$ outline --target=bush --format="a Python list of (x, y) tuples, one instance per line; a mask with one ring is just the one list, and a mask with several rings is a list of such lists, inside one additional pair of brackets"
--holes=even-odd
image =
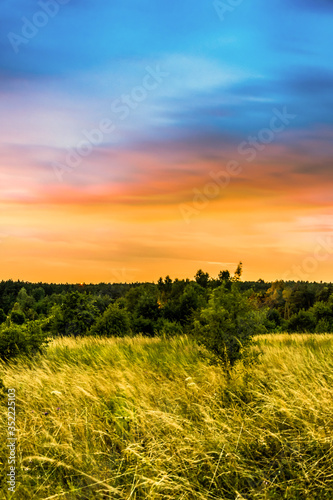
[(10, 359), (18, 355), (24, 354), (25, 355), (32, 355), (40, 352), (47, 342), (46, 334), (42, 332), (41, 325), (37, 322), (31, 322), (25, 326), (13, 325), (0, 329), (0, 358), (6, 360)]
[(177, 335), (182, 335), (183, 333), (183, 329), (179, 322), (174, 321), (170, 321), (164, 318), (160, 318), (157, 323), (157, 328), (156, 330), (159, 335), (164, 336), (167, 338), (169, 338), (173, 337)]
[(124, 309), (119, 308), (119, 306), (115, 304), (110, 304), (101, 317), (99, 317), (95, 325), (91, 328), (90, 333), (93, 335), (97, 335), (110, 337), (113, 336), (122, 337), (131, 333), (130, 322), (128, 312)]
[(234, 366), (235, 363), (242, 358), (252, 341), (252, 336), (257, 333), (261, 333), (265, 328), (260, 324), (261, 319), (252, 307), (248, 298), (239, 291), (237, 283), (233, 283), (230, 290), (223, 284), (212, 292), (208, 303), (208, 307), (202, 309), (198, 314), (194, 322), (194, 334), (199, 343), (203, 345), (214, 354), (219, 363), (223, 365), (227, 371)]

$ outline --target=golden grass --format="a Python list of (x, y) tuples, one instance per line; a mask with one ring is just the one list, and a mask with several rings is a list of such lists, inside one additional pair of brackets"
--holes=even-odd
[[(1, 376), (6, 387), (16, 389), (18, 441), (17, 450), (17, 488), (14, 495), (8, 492), (4, 478), (1, 484), (0, 498), (30, 499), (187, 499), (333, 499), (332, 441), (333, 419), (333, 337), (329, 335), (280, 335), (261, 336), (252, 351), (264, 351), (258, 363), (238, 365), (228, 382), (220, 368), (212, 365), (191, 339), (185, 337), (168, 340), (137, 337), (121, 339), (58, 339), (53, 341), (44, 355), (30, 361), (22, 359), (1, 367)], [(1, 398), (1, 434), (6, 438), (6, 393)], [(6, 439), (0, 446), (3, 464), (7, 459)]]

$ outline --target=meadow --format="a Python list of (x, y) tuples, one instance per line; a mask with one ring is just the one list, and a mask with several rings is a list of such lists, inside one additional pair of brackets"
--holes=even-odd
[[(5, 475), (1, 478), (0, 497), (4, 499), (30, 500), (67, 499), (185, 500), (244, 499), (333, 499), (333, 336), (324, 334), (267, 334), (256, 338), (256, 343), (252, 348), (253, 357), (236, 365), (229, 380), (221, 368), (211, 363), (210, 356), (189, 337), (161, 338), (60, 338), (53, 340), (45, 352), (31, 359), (22, 357), (0, 365), (1, 389), (1, 436), (7, 436), (7, 388), (15, 388), (17, 417), (17, 485), (15, 493), (8, 492)], [(0, 446), (2, 467), (5, 472), (8, 453), (6, 440), (2, 438)]]

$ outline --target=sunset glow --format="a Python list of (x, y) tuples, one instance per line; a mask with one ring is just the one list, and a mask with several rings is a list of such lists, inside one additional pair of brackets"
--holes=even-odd
[(215, 277), (222, 268), (233, 272), (240, 260), (244, 264), (244, 280), (300, 279), (333, 281), (333, 218), (332, 162), (333, 156), (333, 65), (331, 51), (333, 4), (327, 0), (280, 0), (243, 2), (223, 17), (213, 2), (100, 2), (85, 1), (54, 2), (60, 8), (47, 21), (29, 40), (22, 18), (32, 21), (42, 8), (35, 2), (20, 1), (0, 6), (3, 22), (1, 38), (0, 108), (2, 118), (0, 128), (1, 279), (78, 283), (155, 281), (161, 276), (192, 278), (200, 267)]

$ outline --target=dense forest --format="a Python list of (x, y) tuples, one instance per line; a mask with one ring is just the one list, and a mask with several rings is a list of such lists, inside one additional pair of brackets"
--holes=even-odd
[(282, 281), (266, 282), (260, 279), (255, 282), (241, 280), (242, 267), (240, 263), (232, 277), (227, 270), (220, 272), (217, 278), (213, 278), (201, 270), (197, 272), (193, 280), (173, 280), (168, 276), (159, 279), (157, 283), (143, 283), (57, 284), (35, 283), (8, 280), (0, 282), (0, 322), (2, 331), (13, 326), (29, 327), (36, 324), (45, 332), (53, 336), (73, 336), (92, 335), (121, 336), (140, 333), (149, 336), (164, 334), (170, 336), (180, 333), (190, 333), (205, 310), (212, 306), (212, 298), (218, 293), (227, 300), (229, 295), (231, 304), (239, 303), (240, 295), (250, 309), (255, 320), (256, 333), (279, 332), (303, 332), (320, 333), (333, 331), (333, 283), (327, 283)]

